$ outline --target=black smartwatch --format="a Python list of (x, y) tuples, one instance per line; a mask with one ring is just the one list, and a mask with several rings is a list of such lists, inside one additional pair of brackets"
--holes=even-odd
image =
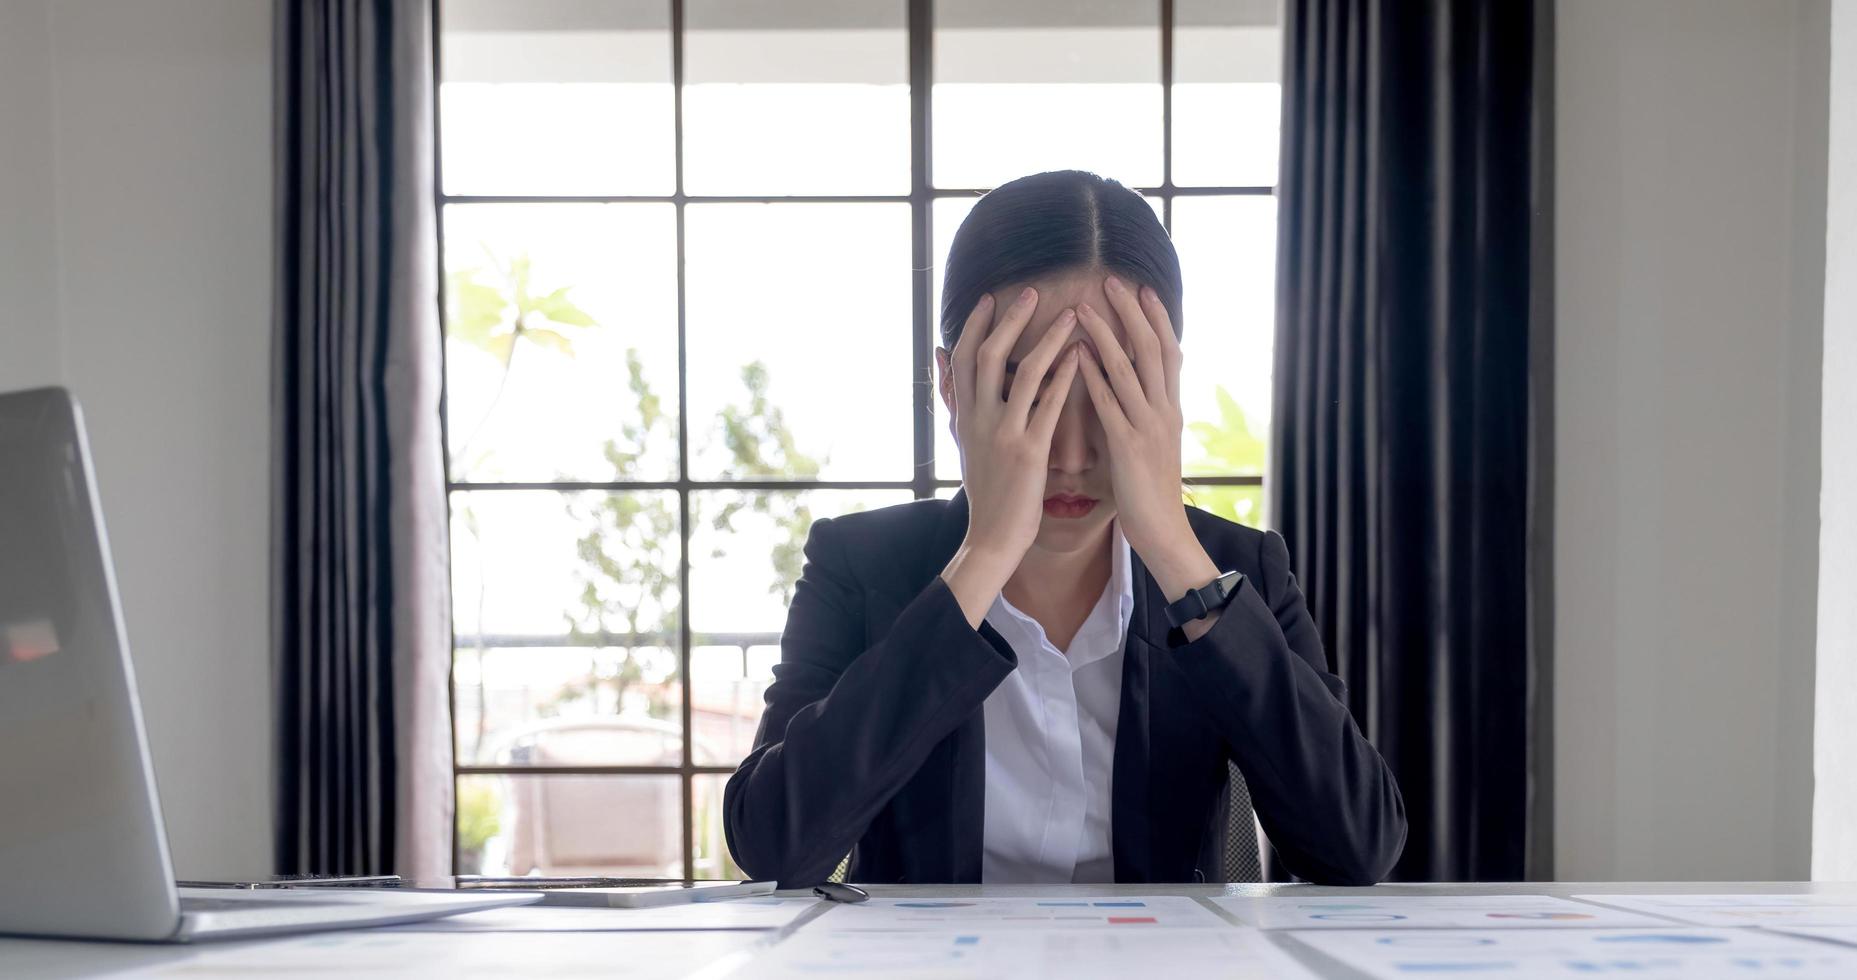
[(1239, 571), (1230, 571), (1222, 574), (1211, 583), (1201, 588), (1188, 591), (1182, 598), (1166, 606), (1165, 616), (1172, 629), (1180, 629), (1190, 622), (1204, 617), (1227, 606), (1245, 578)]

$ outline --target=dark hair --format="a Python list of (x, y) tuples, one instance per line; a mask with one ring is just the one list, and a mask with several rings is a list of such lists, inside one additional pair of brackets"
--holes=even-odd
[(945, 265), (939, 327), (944, 346), (952, 350), (969, 314), (982, 296), (1003, 284), (1025, 282), (1053, 274), (1096, 267), (1156, 290), (1178, 333), (1183, 329), (1181, 306), (1182, 281), (1178, 257), (1169, 236), (1145, 198), (1118, 182), (1086, 171), (1062, 170), (1025, 176), (1000, 185), (981, 197), (955, 233)]

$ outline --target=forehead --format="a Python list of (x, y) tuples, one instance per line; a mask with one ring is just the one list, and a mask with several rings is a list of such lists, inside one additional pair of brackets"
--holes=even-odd
[[(1045, 335), (1062, 311), (1086, 303), (1110, 324), (1115, 337), (1126, 348), (1128, 344), (1126, 327), (1107, 297), (1103, 281), (1108, 272), (1099, 270), (1068, 273), (1021, 282), (1003, 284), (992, 291), (997, 309), (1003, 309), (1013, 301), (1024, 286), (1031, 285), (1038, 293), (1037, 305), (1031, 319), (1019, 337), (1008, 359), (1016, 360), (1028, 354)], [(1080, 324), (1073, 336), (1088, 339), (1086, 331)]]

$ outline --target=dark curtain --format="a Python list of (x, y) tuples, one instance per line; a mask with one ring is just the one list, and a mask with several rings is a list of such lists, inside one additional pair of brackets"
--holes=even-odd
[(1406, 880), (1511, 880), (1525, 878), (1531, 822), (1535, 657), (1530, 638), (1531, 494), (1531, 193), (1534, 183), (1534, 4), (1509, 0), (1289, 0), (1286, 11), (1278, 254), (1278, 302), (1269, 512), (1291, 548), (1293, 561), (1356, 719), (1395, 770), (1408, 811), (1411, 835), (1394, 877)]
[(285, 873), (400, 873), (422, 878), (448, 871), (451, 776), (445, 698), (449, 648), (444, 481), (440, 432), (440, 367), (431, 121), (431, 7), (417, 0), (279, 0), (274, 5), (276, 53), (276, 305), (274, 329), (273, 643), (277, 741), (276, 870)]

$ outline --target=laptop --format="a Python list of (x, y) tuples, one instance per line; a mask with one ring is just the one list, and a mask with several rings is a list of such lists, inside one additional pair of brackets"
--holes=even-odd
[(537, 892), (495, 894), (335, 888), (269, 889), (178, 888), (173, 876), (90, 459), (78, 407), (65, 389), (48, 388), (0, 395), (0, 934), (165, 942), (181, 942), (393, 924), (537, 901)]

